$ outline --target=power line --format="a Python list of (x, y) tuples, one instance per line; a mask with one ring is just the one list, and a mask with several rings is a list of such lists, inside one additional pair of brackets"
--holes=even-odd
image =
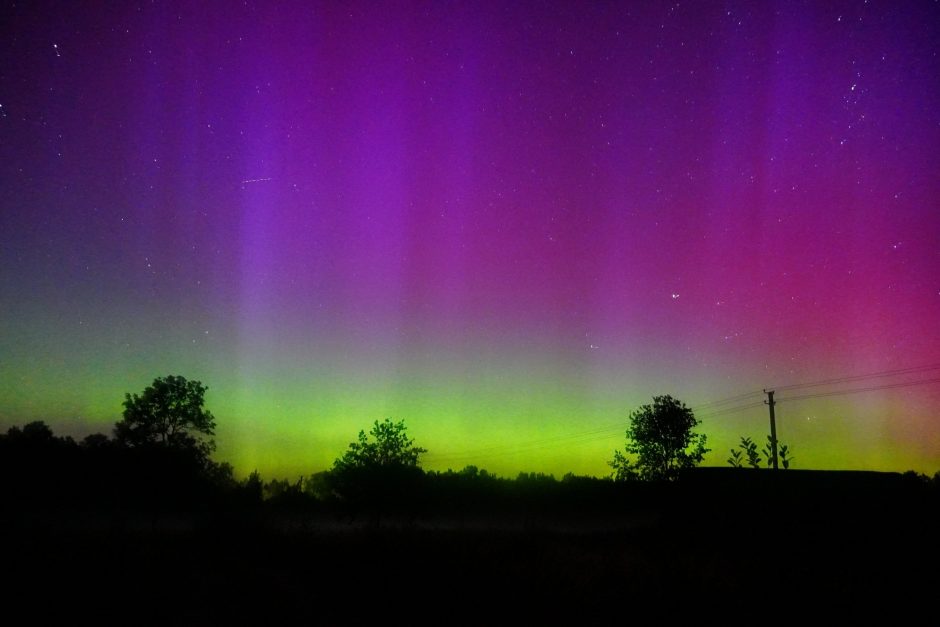
[(566, 447), (580, 446), (612, 438), (619, 434), (619, 428), (618, 431), (602, 435), (598, 434), (569, 440), (565, 442), (556, 442), (537, 444), (530, 443), (500, 451), (492, 451), (485, 453), (457, 453), (450, 455), (446, 454), (427, 459), (428, 463), (453, 463), (500, 457), (508, 457), (550, 449), (556, 449), (562, 445)]
[(544, 445), (564, 444), (568, 441), (595, 435), (615, 433), (625, 429), (624, 423), (618, 423), (585, 431), (533, 440), (521, 443), (497, 445), (466, 450), (458, 453), (428, 454), (424, 458), (433, 458), (434, 461), (478, 455), (480, 456), (506, 453), (521, 446), (526, 447)]
[(700, 415), (696, 418), (703, 419), (709, 419), (726, 415), (749, 409), (763, 406), (763, 401), (756, 401), (756, 402), (734, 407), (721, 409), (713, 412)]
[[(625, 420), (588, 430), (518, 443), (489, 446), (450, 453), (429, 454), (424, 457), (431, 464), (467, 461), (497, 457), (508, 457), (563, 446), (579, 446), (608, 439), (626, 429)], [(909, 374), (940, 370), (940, 363), (921, 366), (827, 379), (777, 387), (776, 392), (789, 391)], [(764, 400), (741, 404), (739, 403), (764, 392), (754, 391), (700, 404), (690, 408), (694, 411), (706, 410), (696, 418), (703, 419), (712, 419), (763, 406)], [(940, 382), (940, 377), (915, 381), (900, 382), (881, 385), (813, 393), (793, 397), (776, 399), (776, 404), (796, 401), (915, 386)]]
[[(434, 463), (475, 458), (484, 458), (504, 455), (508, 456), (563, 445), (578, 445), (606, 439), (626, 429), (625, 420), (589, 430), (513, 444), (496, 445), (452, 453), (428, 454), (424, 456), (427, 461)], [(742, 410), (757, 406), (761, 406), (763, 402), (758, 402), (739, 407), (725, 408), (718, 407), (719, 405), (731, 403), (753, 396), (756, 392), (750, 392), (726, 398), (695, 406), (692, 410), (704, 407), (714, 406), (716, 411), (709, 413), (704, 417), (712, 417)]]
[(775, 391), (788, 391), (821, 386), (860, 381), (872, 378), (881, 378), (906, 374), (911, 374), (936, 370), (940, 370), (940, 363), (920, 366), (898, 369), (865, 374), (855, 375), (810, 382), (774, 387)]
[(846, 390), (840, 390), (810, 394), (782, 399), (778, 399), (776, 403), (789, 402), (817, 398), (821, 398), (844, 395), (888, 389), (900, 388), (933, 383), (940, 383), (940, 378), (934, 378), (915, 381), (901, 382), (877, 386), (872, 386), (860, 388), (854, 388)]
[(717, 406), (734, 403), (756, 395), (763, 395), (762, 391), (758, 390), (740, 394), (736, 396), (704, 403), (690, 407), (695, 411), (706, 409), (710, 409)]
[[(611, 427), (540, 440), (536, 440), (510, 445), (502, 445), (461, 452), (426, 455), (425, 458), (429, 463), (458, 462), (466, 460), (483, 459), (501, 456), (506, 457), (564, 446), (578, 446), (610, 439), (614, 436), (618, 436), (625, 431), (625, 424), (618, 424)], [(761, 406), (763, 402), (758, 402), (747, 405), (729, 409), (706, 416), (711, 417), (731, 413), (742, 410)]]

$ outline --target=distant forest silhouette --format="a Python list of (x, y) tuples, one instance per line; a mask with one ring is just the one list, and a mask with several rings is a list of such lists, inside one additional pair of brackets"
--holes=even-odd
[[(776, 472), (743, 467), (699, 468), (694, 463), (705, 442), (682, 430), (677, 441), (695, 440), (690, 457), (656, 454), (644, 464), (629, 447), (609, 478), (525, 473), (506, 479), (474, 466), (440, 472), (420, 468), (421, 447), (409, 436), (404, 421), (377, 421), (353, 441), (328, 470), (290, 480), (263, 477), (256, 471), (238, 480), (231, 465), (212, 460), (215, 419), (203, 406), (204, 385), (178, 377), (163, 377), (141, 394), (128, 394), (112, 437), (93, 433), (80, 441), (58, 436), (41, 420), (10, 428), (0, 436), (0, 527), (6, 571), (11, 577), (5, 610), (25, 612), (32, 618), (178, 624), (196, 622), (347, 624), (388, 620), (402, 612), (407, 624), (488, 624), (510, 620), (581, 624), (631, 611), (670, 609), (670, 617), (699, 613), (702, 606), (735, 608), (762, 597), (770, 584), (789, 610), (836, 606), (842, 615), (858, 598), (896, 608), (930, 607), (935, 579), (914, 575), (909, 562), (934, 565), (939, 557), (935, 525), (940, 509), (940, 475), (794, 470)], [(687, 427), (694, 426), (679, 402), (661, 397)], [(756, 455), (752, 441), (742, 445)]]
[[(684, 404), (666, 395), (632, 413), (627, 450), (635, 459), (615, 451), (611, 477), (564, 475), (561, 479), (539, 472), (521, 472), (514, 478), (500, 477), (470, 464), (459, 470), (431, 471), (420, 468), (420, 455), (426, 452), (408, 436), (405, 421), (376, 421), (369, 432), (362, 431), (330, 469), (293, 479), (263, 478), (256, 469), (240, 481), (229, 463), (213, 461), (215, 418), (204, 406), (205, 385), (177, 376), (158, 377), (142, 394), (125, 395), (123, 418), (115, 424), (112, 437), (97, 432), (77, 442), (69, 436), (59, 437), (41, 420), (0, 433), (0, 468), (5, 478), (2, 496), (4, 502), (17, 505), (168, 509), (222, 507), (284, 506), (310, 510), (331, 511), (353, 517), (363, 512), (376, 519), (385, 514), (414, 516), (418, 513), (486, 504), (511, 509), (523, 503), (547, 503), (554, 500), (560, 509), (591, 498), (609, 508), (617, 504), (617, 494), (646, 495), (665, 488), (661, 482), (710, 474), (738, 482), (767, 482), (748, 473), (745, 464), (757, 469), (763, 465), (755, 443), (744, 437), (721, 474), (705, 468), (692, 472), (706, 450), (704, 437), (691, 430), (699, 423)], [(940, 470), (932, 478), (910, 471), (900, 476), (906, 485), (940, 489)], [(655, 434), (669, 431), (670, 442)], [(769, 443), (763, 452), (769, 466)], [(654, 458), (643, 465), (644, 455)]]

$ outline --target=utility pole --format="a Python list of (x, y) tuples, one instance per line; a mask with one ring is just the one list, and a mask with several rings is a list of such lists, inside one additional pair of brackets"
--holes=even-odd
[(763, 402), (770, 407), (769, 408), (771, 439), (772, 465), (774, 470), (778, 470), (777, 443), (775, 417), (774, 406), (775, 408), (774, 393), (773, 389), (770, 391), (764, 390), (768, 397), (768, 400)]

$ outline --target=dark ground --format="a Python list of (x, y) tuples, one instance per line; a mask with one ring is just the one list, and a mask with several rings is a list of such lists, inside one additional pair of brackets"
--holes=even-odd
[(683, 618), (738, 625), (779, 624), (830, 617), (840, 623), (854, 615), (871, 620), (886, 612), (892, 624), (909, 624), (918, 610), (935, 620), (938, 595), (938, 489), (902, 476), (871, 473), (743, 472), (704, 471), (676, 484), (622, 490), (613, 504), (610, 495), (557, 499), (550, 495), (505, 507), (477, 503), (470, 507), (341, 519), (334, 512), (286, 510), (150, 513), (45, 507), (3, 514), (4, 615), (25, 617), (9, 624), (36, 624), (55, 618), (129, 624), (247, 623), (252, 624), (493, 624), (514, 623), (587, 624), (649, 622), (673, 624)]

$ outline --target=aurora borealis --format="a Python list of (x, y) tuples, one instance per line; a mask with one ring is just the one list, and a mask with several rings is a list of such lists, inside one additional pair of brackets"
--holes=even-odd
[[(509, 476), (521, 470), (603, 475), (631, 410), (658, 394), (671, 394), (696, 409), (712, 450), (705, 463), (721, 465), (743, 434), (762, 442), (768, 426), (761, 388), (778, 388), (778, 436), (794, 450), (796, 467), (935, 471), (940, 469), (940, 382), (940, 275), (940, 7), (934, 2), (428, 3), (5, 3), (0, 25), (0, 428), (42, 418), (62, 435), (106, 431), (119, 419), (124, 392), (139, 392), (157, 376), (179, 374), (208, 384), (207, 405), (217, 418), (218, 459), (232, 461), (237, 471), (289, 476), (323, 469), (373, 420), (404, 419), (432, 469), (477, 465)], [(788, 394), (782, 386), (885, 372), (894, 373), (794, 390)], [(875, 387), (870, 391), (822, 397), (828, 392)]]

